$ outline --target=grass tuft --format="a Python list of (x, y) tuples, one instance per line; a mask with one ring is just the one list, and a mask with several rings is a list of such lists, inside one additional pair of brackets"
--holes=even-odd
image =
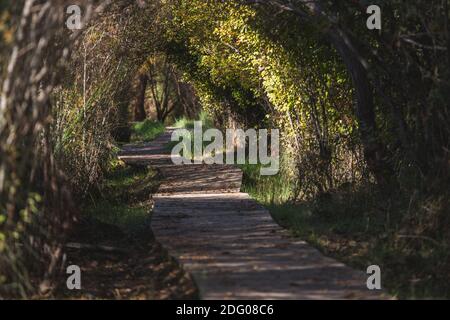
[(148, 142), (155, 139), (158, 136), (164, 132), (165, 128), (163, 124), (159, 122), (150, 120), (147, 120), (133, 124), (132, 128), (132, 132), (131, 141), (134, 142)]
[(128, 234), (136, 234), (140, 232), (148, 232), (147, 228), (150, 216), (150, 212), (151, 204), (150, 195), (155, 192), (159, 184), (159, 180), (156, 172), (145, 167), (132, 167), (126, 165), (120, 161), (115, 163), (107, 174), (100, 189), (100, 195), (93, 198), (83, 210), (87, 217), (96, 219), (104, 223), (114, 225), (118, 227)]

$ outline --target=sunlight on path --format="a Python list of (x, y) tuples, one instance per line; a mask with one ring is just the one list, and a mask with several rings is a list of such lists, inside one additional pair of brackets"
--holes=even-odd
[(170, 254), (178, 259), (193, 276), (198, 286), (202, 299), (380, 299), (381, 295), (366, 288), (366, 274), (352, 269), (334, 260), (324, 256), (308, 244), (292, 237), (272, 220), (269, 212), (246, 194), (240, 192), (242, 173), (237, 167), (222, 165), (190, 165), (176, 166), (172, 164), (169, 152), (164, 146), (170, 141), (171, 130), (168, 131), (152, 142), (137, 146), (125, 146), (120, 158), (130, 164), (148, 164), (160, 170), (163, 180), (158, 192), (153, 198), (155, 202), (152, 221), (152, 228), (157, 240), (169, 250)]

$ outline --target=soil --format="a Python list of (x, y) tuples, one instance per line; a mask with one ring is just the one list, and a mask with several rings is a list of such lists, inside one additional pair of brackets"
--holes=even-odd
[(66, 275), (62, 271), (62, 278), (59, 282), (59, 287), (56, 291), (55, 299), (121, 299), (132, 300), (194, 299), (198, 299), (198, 291), (191, 277), (183, 269), (152, 236), (150, 228), (148, 233), (133, 237), (122, 232), (120, 228), (94, 220), (83, 219), (74, 230), (68, 242), (80, 244), (82, 248), (66, 248), (66, 266), (77, 265), (81, 268), (82, 290), (68, 290), (66, 284)]

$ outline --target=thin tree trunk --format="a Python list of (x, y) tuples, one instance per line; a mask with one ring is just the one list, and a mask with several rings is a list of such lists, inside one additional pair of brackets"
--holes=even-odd
[(393, 177), (391, 170), (385, 161), (385, 157), (386, 150), (379, 139), (375, 118), (373, 95), (372, 87), (368, 78), (367, 71), (357, 55), (352, 48), (349, 41), (341, 29), (330, 29), (327, 35), (329, 39), (341, 56), (350, 74), (355, 89), (356, 95), (355, 114), (357, 118), (361, 140), (363, 146), (365, 159), (370, 170), (379, 184), (385, 186)]
[(144, 121), (146, 118), (145, 103), (146, 91), (149, 79), (147, 74), (141, 74), (139, 77), (139, 81), (138, 98), (135, 107), (135, 121), (140, 122), (140, 121)]
[[(366, 63), (354, 46), (353, 42), (345, 32), (336, 23), (332, 17), (328, 17), (322, 6), (322, 1), (318, 1), (300, 0), (304, 7), (293, 5), (292, 3), (284, 1), (269, 1), (270, 4), (277, 6), (283, 10), (292, 12), (309, 23), (318, 23), (323, 22), (325, 18), (331, 27), (324, 30), (324, 35), (327, 39), (336, 49), (343, 60), (351, 77), (356, 93), (356, 99), (355, 112), (359, 125), (359, 129), (364, 152), (365, 159), (370, 170), (379, 184), (385, 186), (387, 182), (393, 178), (392, 171), (385, 161), (385, 155), (386, 149), (379, 139), (375, 119), (374, 105), (372, 88), (368, 76)], [(254, 3), (261, 4), (260, 0), (247, 0), (246, 3)]]

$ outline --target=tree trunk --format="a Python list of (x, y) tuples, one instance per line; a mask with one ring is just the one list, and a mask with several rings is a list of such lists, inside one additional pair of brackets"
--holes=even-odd
[(364, 152), (364, 156), (368, 166), (378, 183), (383, 186), (387, 185), (393, 177), (392, 171), (385, 161), (386, 157), (386, 149), (379, 140), (378, 131), (376, 126), (372, 87), (368, 78), (367, 71), (357, 54), (351, 46), (351, 42), (343, 32), (343, 31), (337, 28), (333, 28), (328, 31), (327, 36), (342, 58), (350, 74), (356, 93), (355, 113), (359, 126), (359, 130)]
[(146, 118), (145, 103), (146, 91), (149, 79), (147, 74), (141, 74), (139, 77), (139, 81), (138, 96), (137, 101), (135, 107), (135, 121), (140, 122), (145, 120)]

